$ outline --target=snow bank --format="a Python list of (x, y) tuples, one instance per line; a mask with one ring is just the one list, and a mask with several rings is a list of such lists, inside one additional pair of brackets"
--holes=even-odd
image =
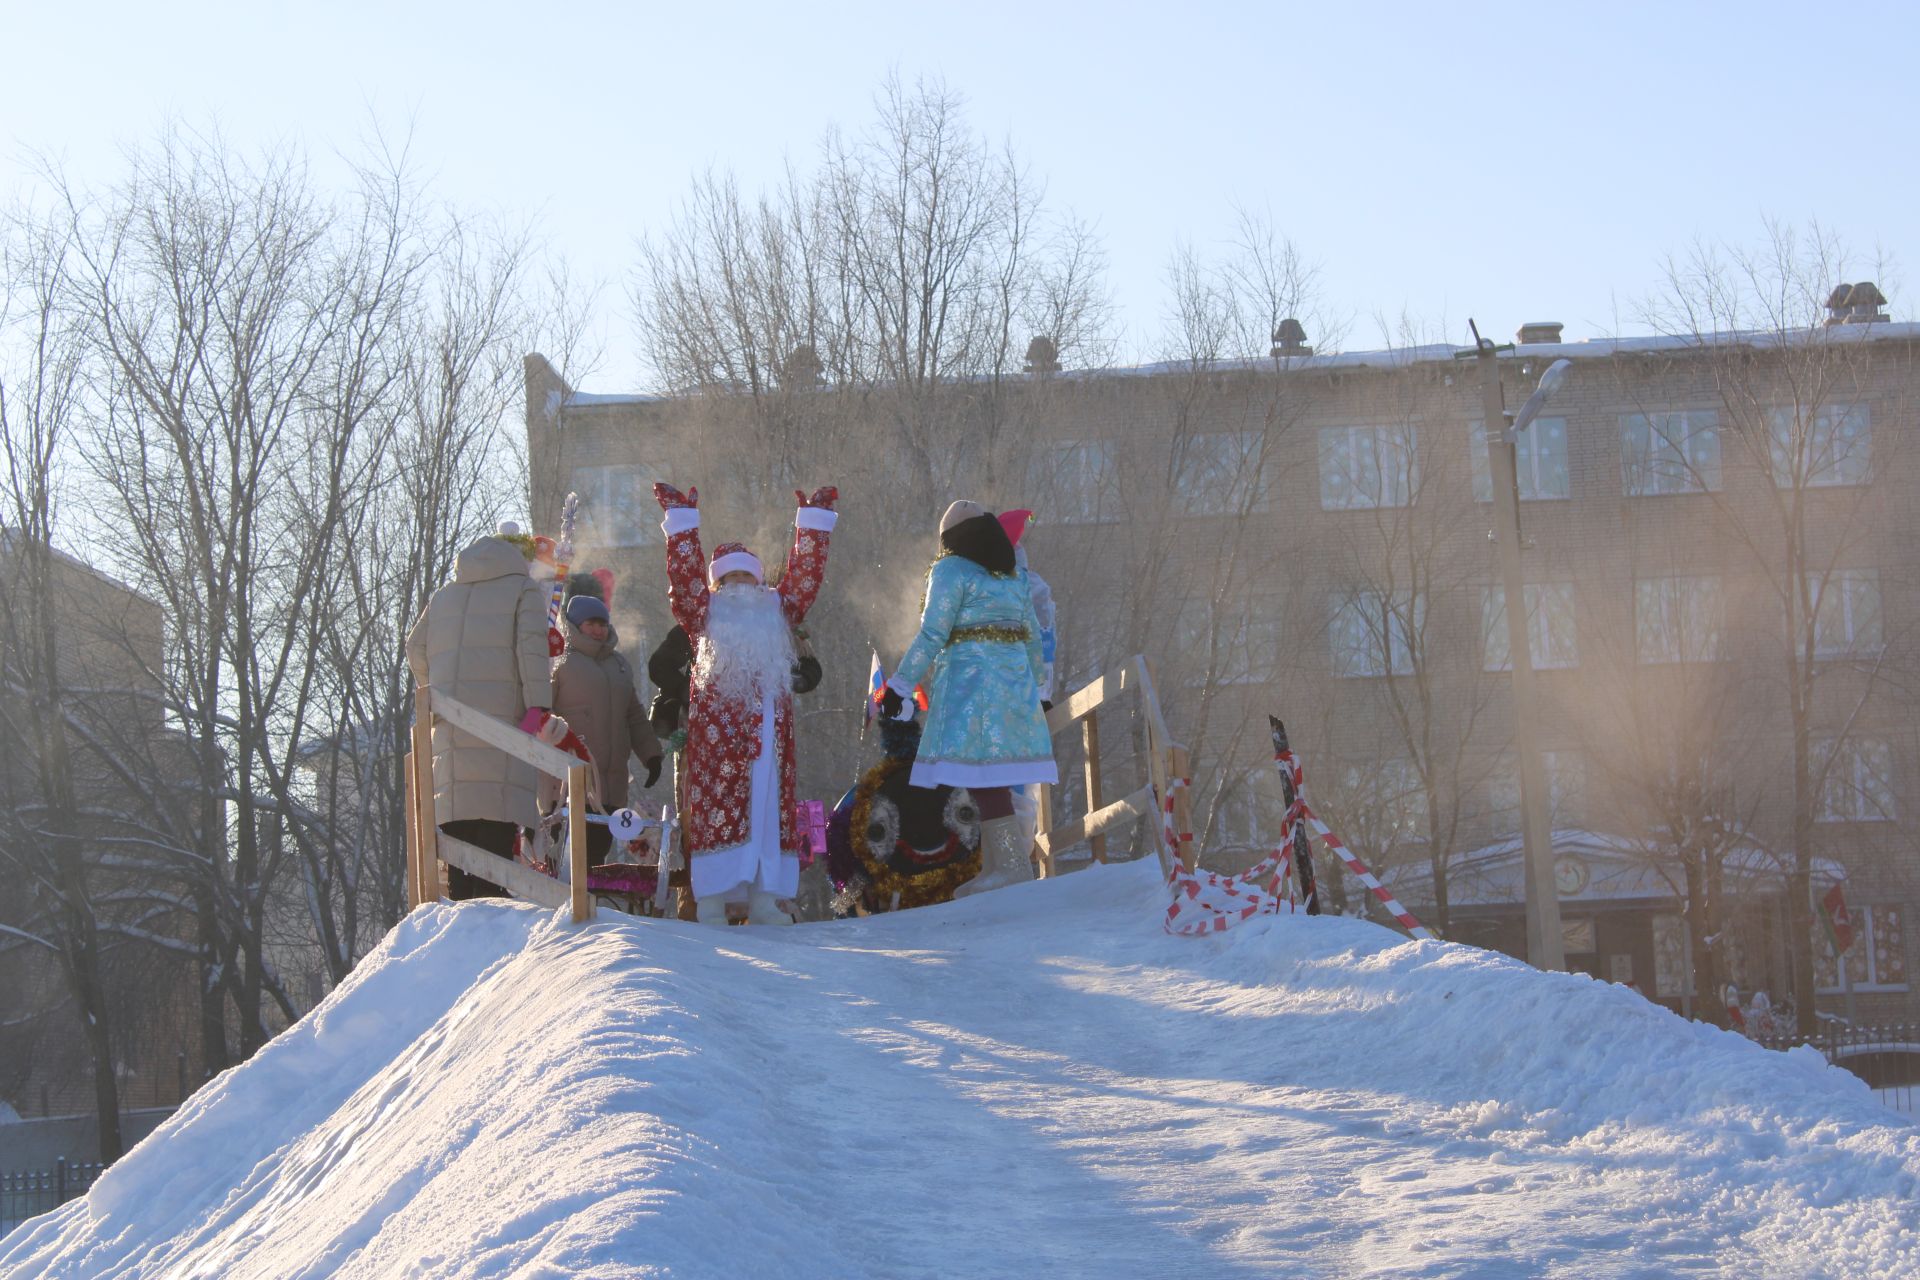
[(1411, 943), (1363, 921), (1270, 917), (1209, 940), (1167, 938), (1151, 866), (1109, 867), (896, 917), (767, 931), (604, 918), (583, 930), (522, 904), (476, 903), (420, 909), (310, 1017), (206, 1089), (79, 1200), (0, 1241), (0, 1277), (476, 1277), (1101, 1275), (1500, 1276), (1714, 1273), (1787, 1277), (1919, 1274), (1920, 1132), (1811, 1052), (1782, 1055), (1670, 1016), (1625, 990), (1444, 943)]

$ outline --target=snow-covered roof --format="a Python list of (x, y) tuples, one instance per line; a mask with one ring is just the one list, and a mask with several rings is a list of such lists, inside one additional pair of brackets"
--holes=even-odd
[[(158, 605), (157, 599), (145, 592), (113, 576), (72, 554), (55, 547), (48, 547), (55, 559), (92, 577), (114, 589), (147, 604)], [(9, 526), (0, 526), (0, 547), (11, 548), (14, 543), (22, 537), (19, 531)]]
[[(1604, 337), (1557, 343), (1517, 343), (1499, 352), (1506, 359), (1606, 359), (1624, 355), (1681, 354), (1704, 349), (1737, 346), (1768, 349), (1822, 342), (1842, 344), (1920, 341), (1920, 322), (1887, 322), (1785, 332), (1774, 330), (1749, 330), (1712, 334), (1650, 335), (1627, 337)], [(1307, 372), (1351, 368), (1404, 368), (1426, 363), (1449, 363), (1474, 349), (1439, 343), (1282, 359), (1256, 358), (1216, 361), (1205, 366), (1209, 372)], [(1192, 372), (1193, 363), (1175, 359), (1107, 369), (1070, 372), (1060, 377), (1151, 376)]]
[[(1551, 833), (1555, 859), (1577, 858), (1585, 872), (1585, 885), (1577, 893), (1560, 893), (1562, 903), (1589, 903), (1674, 900), (1679, 874), (1677, 866), (1658, 857), (1646, 844), (1621, 835), (1565, 827)], [(1525, 901), (1524, 851), (1521, 837), (1514, 836), (1456, 856), (1449, 861), (1449, 901), (1452, 906), (1517, 906)], [(1723, 866), (1732, 887), (1745, 891), (1778, 891), (1784, 888), (1784, 869), (1771, 853), (1744, 843), (1728, 850)], [(1431, 877), (1427, 864), (1410, 862), (1394, 868), (1382, 877), (1402, 898), (1423, 903), (1432, 902)], [(1844, 882), (1845, 869), (1830, 859), (1814, 858), (1812, 869), (1817, 882)]]
[[(1499, 354), (1509, 360), (1608, 359), (1629, 355), (1681, 355), (1705, 349), (1740, 346), (1767, 349), (1818, 343), (1852, 344), (1886, 342), (1920, 342), (1920, 321), (1841, 325), (1800, 331), (1746, 330), (1700, 335), (1684, 334), (1594, 338), (1556, 343), (1517, 343), (1503, 348)], [(1474, 349), (1445, 342), (1284, 358), (1239, 358), (1210, 361), (1201, 366), (1183, 359), (1064, 371), (1049, 376), (1058, 381), (1072, 382), (1121, 377), (1153, 377), (1193, 373), (1197, 367), (1208, 373), (1303, 373), (1355, 369), (1403, 369), (1425, 364), (1451, 364)], [(676, 397), (646, 393), (593, 394), (575, 391), (563, 396), (566, 407), (604, 407), (661, 403)]]
[(665, 396), (647, 393), (590, 393), (574, 391), (565, 395), (562, 402), (566, 408), (600, 407), (655, 403), (670, 399)]

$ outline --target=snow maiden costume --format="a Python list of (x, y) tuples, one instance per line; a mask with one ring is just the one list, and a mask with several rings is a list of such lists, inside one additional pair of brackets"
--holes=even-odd
[[(837, 491), (825, 486), (801, 501), (786, 572), (777, 588), (766, 588), (760, 561), (740, 543), (718, 546), (710, 571), (700, 543), (696, 490), (684, 496), (669, 485), (655, 484), (654, 493), (664, 511), (671, 610), (695, 647), (686, 724), (687, 809), (684, 829), (699, 920), (724, 925), (726, 894), (743, 885), (749, 889), (749, 923), (791, 923), (775, 902), (798, 892), (800, 842), (796, 821), (791, 673), (794, 662), (792, 628), (803, 620), (822, 584)], [(746, 573), (753, 582), (722, 585), (733, 573)]]
[(931, 670), (929, 712), (910, 779), (915, 787), (967, 787), (980, 811), (983, 873), (955, 892), (960, 896), (1032, 878), (1031, 862), (1006, 788), (1033, 783), (1056, 784), (1058, 777), (1039, 691), (1044, 672), (1040, 632), (1026, 575), (1016, 567), (1013, 546), (1000, 522), (976, 502), (954, 502), (941, 520), (942, 553), (931, 568), (920, 630), (888, 684), (885, 699), (890, 713)]

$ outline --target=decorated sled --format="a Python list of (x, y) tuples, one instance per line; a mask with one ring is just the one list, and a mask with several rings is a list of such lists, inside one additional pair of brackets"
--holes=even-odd
[(826, 822), (826, 848), (829, 874), (835, 886), (836, 915), (864, 915), (949, 901), (956, 888), (980, 872), (980, 818), (967, 790), (953, 787), (918, 788), (907, 785), (921, 734), (918, 720), (881, 720), (881, 757), (839, 801)]

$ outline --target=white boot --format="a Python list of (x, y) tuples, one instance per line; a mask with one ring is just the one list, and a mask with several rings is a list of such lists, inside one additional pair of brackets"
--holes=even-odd
[(955, 899), (1028, 881), (1034, 878), (1024, 826), (1016, 816), (985, 820), (981, 827), (982, 873), (955, 889)]
[(747, 921), (749, 925), (791, 925), (794, 921), (787, 913), (779, 909), (775, 895), (755, 887), (751, 894)]
[(727, 927), (726, 900), (725, 894), (714, 894), (696, 899), (696, 919), (699, 924), (723, 927)]

